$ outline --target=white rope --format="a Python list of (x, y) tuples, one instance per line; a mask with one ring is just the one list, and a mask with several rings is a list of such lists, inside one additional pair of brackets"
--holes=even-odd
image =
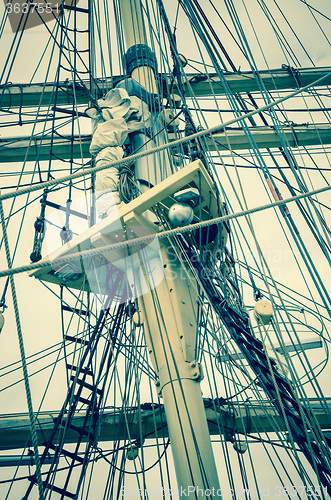
[[(34, 459), (36, 467), (36, 476), (39, 493), (39, 500), (44, 500), (44, 493), (41, 472), (41, 466), (38, 448), (38, 441), (33, 410), (31, 394), (26, 359), (22, 332), (19, 312), (15, 284), (13, 275), (10, 275), (9, 279), (11, 288), (13, 303), (20, 350), (22, 365), (25, 387), (29, 416), (31, 432), (31, 438), (34, 451)], [(8, 240), (5, 220), (2, 203), (0, 200), (0, 215), (3, 234), (3, 238), (5, 245), (6, 256), (8, 267), (12, 267), (9, 244)]]
[(280, 206), (330, 190), (331, 186), (326, 187), (311, 191), (292, 197), (232, 214), (227, 215), (200, 222), (186, 226), (148, 235), (118, 243), (84, 251), (74, 254), (67, 255), (53, 260), (54, 261), (39, 262), (15, 268), (8, 269), (0, 272), (0, 277), (11, 276), (15, 274), (51, 266), (58, 266), (65, 263), (70, 262), (86, 257), (93, 257), (112, 250), (118, 250), (153, 241), (155, 239), (160, 239), (194, 231), (200, 228), (216, 224), (220, 224), (232, 219), (241, 217), (264, 210)]
[(114, 161), (107, 164), (107, 166), (92, 167), (57, 179), (53, 179), (45, 182), (0, 195), (0, 201), (16, 197), (30, 192), (48, 188), (49, 187), (91, 174), (112, 167), (123, 165), (129, 165), (134, 161), (139, 158), (159, 152), (166, 149), (170, 149), (182, 144), (220, 131), (233, 124), (244, 120), (254, 115), (269, 109), (290, 98), (295, 96), (313, 86), (318, 84), (331, 75), (331, 72), (328, 73), (314, 82), (291, 93), (286, 96), (266, 105), (254, 110), (239, 117), (234, 118), (224, 123), (201, 131), (174, 141), (170, 143), (163, 144), (155, 148), (131, 155), (123, 159)]

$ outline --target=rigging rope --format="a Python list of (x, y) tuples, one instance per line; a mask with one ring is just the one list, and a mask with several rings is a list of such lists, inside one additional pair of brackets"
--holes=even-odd
[(0, 201), (12, 198), (34, 191), (55, 185), (94, 173), (112, 167), (126, 164), (144, 156), (150, 155), (163, 150), (173, 148), (178, 145), (186, 143), (198, 138), (206, 136), (223, 130), (227, 127), (235, 123), (240, 122), (254, 115), (271, 108), (284, 101), (301, 93), (311, 87), (318, 84), (331, 75), (331, 71), (314, 82), (291, 93), (277, 100), (243, 115), (239, 116), (219, 125), (203, 130), (182, 138), (176, 140), (170, 143), (166, 143), (149, 150), (134, 154), (121, 160), (117, 160), (109, 163), (105, 166), (94, 167), (69, 175), (57, 179), (53, 179), (41, 184), (18, 190), (0, 196)]
[[(28, 374), (22, 333), (15, 285), (13, 276), (9, 277), (12, 294), (18, 337), (24, 377), (25, 388), (28, 407), (31, 432), (31, 437), (34, 450), (34, 458), (36, 466), (36, 474), (40, 500), (44, 500), (44, 491), (41, 476), (41, 468), (40, 459), (38, 451), (38, 441), (33, 411), (32, 401)], [(0, 202), (0, 215), (4, 241), (5, 245), (6, 257), (9, 269), (12, 265), (6, 226), (2, 202)]]
[(280, 200), (276, 202), (264, 205), (227, 215), (200, 222), (186, 226), (136, 238), (91, 250), (82, 251), (78, 253), (55, 259), (53, 261), (41, 262), (15, 268), (10, 268), (0, 272), (0, 278), (6, 276), (11, 276), (19, 273), (61, 264), (74, 261), (83, 257), (92, 257), (103, 253), (110, 250), (116, 250), (133, 246), (138, 244), (152, 241), (156, 238), (157, 239), (174, 236), (180, 234), (216, 224), (220, 224), (232, 219), (234, 219), (254, 213), (259, 212), (266, 209), (284, 205), (291, 202), (331, 190), (331, 185), (326, 187), (304, 193), (291, 198)]

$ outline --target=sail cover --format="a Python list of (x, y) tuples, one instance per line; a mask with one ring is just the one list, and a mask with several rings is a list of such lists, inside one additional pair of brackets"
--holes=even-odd
[[(111, 165), (111, 162), (121, 159), (124, 155), (123, 145), (128, 137), (129, 133), (150, 127), (150, 113), (147, 104), (135, 96), (129, 96), (128, 92), (123, 88), (116, 88), (109, 91), (104, 98), (98, 100), (96, 105), (87, 109), (86, 114), (92, 119), (93, 135), (90, 147), (90, 154), (95, 157), (95, 162), (96, 166), (104, 166)], [(100, 218), (104, 218), (108, 213), (111, 206), (118, 205), (121, 201), (118, 188), (119, 172), (118, 166), (111, 166), (107, 169), (99, 171), (96, 175), (96, 209)]]

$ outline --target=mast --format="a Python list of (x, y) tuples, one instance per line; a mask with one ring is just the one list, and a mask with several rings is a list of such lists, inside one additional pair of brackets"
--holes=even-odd
[[(284, 224), (271, 215), (263, 228), (254, 222), (247, 230), (243, 218), (228, 224), (228, 241), (217, 245), (217, 257), (204, 262), (197, 232), (192, 229), (180, 237), (160, 240), (157, 258), (137, 243), (126, 252), (140, 262), (140, 271), (117, 273), (116, 264), (121, 252), (103, 249), (103, 257), (81, 258), (82, 266), (40, 268), (32, 273), (47, 287), (49, 283), (60, 302), (62, 335), (54, 338), (60, 374), (46, 390), (51, 399), (43, 401), (42, 412), (35, 414), (42, 466), (42, 480), (47, 498), (87, 498), (100, 495), (101, 475), (105, 482), (104, 500), (124, 496), (122, 488), (136, 486), (136, 493), (158, 485), (175, 489), (176, 477), (167, 457), (173, 454), (178, 482), (184, 496), (198, 497), (219, 483), (209, 439), (212, 435), (224, 496), (287, 496), (326, 498), (331, 492), (331, 445), (330, 432), (331, 403), (318, 384), (328, 361), (327, 310), (307, 287), (307, 296), (298, 292), (293, 269), (293, 289), (280, 284), (268, 266), (277, 251), (278, 263), (288, 256), (277, 230), (290, 220), (294, 236), (303, 230), (296, 212), (299, 208), (329, 263), (330, 231), (321, 209), (330, 209), (311, 197), (280, 211)], [(27, 193), (44, 188), (45, 175), (62, 176), (90, 160), (91, 135), (77, 134), (76, 122), (87, 125), (83, 107), (92, 100), (104, 105), (105, 91), (118, 85), (135, 95), (152, 117), (124, 142), (126, 155), (141, 151), (145, 154), (131, 167), (142, 195), (118, 205), (116, 232), (106, 216), (55, 251), (62, 254), (114, 244), (119, 236), (129, 237), (130, 227), (137, 236), (168, 229), (168, 210), (181, 189), (194, 184), (201, 197), (194, 209), (195, 223), (220, 216), (216, 184), (230, 214), (258, 204), (265, 188), (275, 201), (308, 189), (305, 174), (315, 184), (318, 169), (323, 170), (322, 147), (328, 160), (331, 137), (330, 118), (322, 124), (320, 118), (330, 111), (323, 86), (331, 84), (330, 67), (307, 68), (284, 66), (277, 70), (256, 69), (245, 60), (237, 73), (221, 72), (217, 62), (211, 74), (206, 57), (201, 55), (202, 71), (163, 74), (160, 86), (155, 55), (164, 62), (169, 53), (168, 41), (148, 22), (150, 1), (120, 0), (114, 4), (119, 44), (127, 70), (118, 77), (102, 66), (98, 73), (98, 56), (110, 49), (110, 43), (95, 46), (93, 8), (72, 7), (68, 22), (62, 23), (61, 40), (86, 52), (82, 43), (70, 43), (90, 33), (89, 61), (93, 61), (95, 75), (89, 81), (79, 78), (91, 69), (66, 59), (66, 43), (59, 45), (63, 60), (55, 93), (53, 84), (4, 84), (1, 108), (8, 107), (8, 135), (14, 125), (19, 128), (19, 137), (1, 137), (0, 162), (5, 163), (4, 190), (16, 176), (19, 197), (28, 182)], [(182, 126), (164, 138), (165, 116), (175, 91), (183, 96), (183, 106), (176, 111), (180, 120), (186, 107), (193, 123), (209, 124), (214, 116), (224, 125), (225, 113), (243, 112), (260, 105), (266, 89), (275, 100), (280, 92), (307, 85), (323, 87), (305, 92), (301, 99), (287, 101), (286, 109), (273, 109), (278, 118), (270, 124), (270, 113), (256, 113), (257, 122), (223, 130), (202, 140), (200, 158), (208, 158), (208, 173)], [(27, 414), (0, 415), (0, 450), (23, 449), (22, 456), (0, 456), (0, 467), (18, 466), (5, 498), (23, 498), (18, 488), (29, 480), (24, 499), (35, 497), (37, 476), (24, 468), (35, 464), (30, 452), (31, 440)], [(89, 188), (70, 177), (69, 186), (61, 179), (41, 202), (44, 216), (46, 206), (66, 215), (75, 234), (75, 219), (92, 220), (91, 211), (74, 204), (82, 192), (90, 194)], [(36, 108), (36, 118), (44, 122), (46, 114), (39, 106), (47, 106), (47, 115), (55, 121), (51, 132), (29, 134), (30, 107)], [(41, 351), (29, 360), (29, 375), (40, 362), (48, 370), (44, 339), (34, 330)], [(268, 298), (275, 308), (269, 322), (261, 320), (250, 300), (263, 296), (256, 304), (262, 308)], [(188, 142), (182, 148), (170, 149), (147, 156), (146, 151), (178, 137)], [(304, 350), (318, 347), (326, 353), (324, 363), (312, 362)], [(58, 411), (46, 411), (61, 387), (66, 398)], [(174, 33), (179, 19), (178, 46), (184, 48), (180, 36), (187, 38), (184, 21), (174, 12)], [(21, 367), (7, 365), (5, 375), (11, 377), (6, 388), (16, 389), (15, 377)], [(90, 29), (78, 36), (76, 19), (88, 15)], [(305, 241), (313, 263), (319, 269), (318, 254), (307, 237)], [(96, 305), (96, 281), (106, 302), (102, 311)], [(41, 306), (32, 304), (28, 318), (36, 317), (41, 326)], [(5, 335), (11, 336), (9, 309), (1, 338), (8, 349)], [(26, 208), (39, 212), (39, 199), (26, 201)], [(12, 208), (9, 214), (11, 235), (18, 228)], [(56, 126), (71, 114), (71, 131)], [(40, 176), (26, 170), (25, 162), (34, 162)], [(207, 23), (194, 24), (199, 38), (202, 28), (212, 33)], [(35, 240), (41, 248), (40, 224), (35, 225)], [(225, 18), (225, 26), (235, 34), (236, 23)], [(195, 6), (197, 1), (185, 0), (178, 7)], [(43, 162), (52, 159), (52, 168), (45, 172)], [(27, 251), (23, 247), (18, 257), (27, 260)], [(90, 281), (92, 263), (98, 276)], [(237, 189), (233, 167), (243, 189)], [(5, 307), (6, 282), (0, 306)], [(185, 53), (190, 64), (195, 50)], [(160, 275), (152, 272), (158, 259)], [(105, 10), (105, 33), (110, 35)], [(227, 51), (232, 46), (222, 34)], [(307, 383), (315, 398), (308, 398)], [(16, 169), (15, 162), (24, 162), (24, 167)], [(204, 218), (199, 213), (199, 205), (205, 208)], [(48, 210), (47, 231), (52, 229)], [(256, 318), (248, 324), (247, 312)], [(131, 285), (133, 294), (122, 293)], [(50, 329), (48, 317), (43, 334)], [(313, 264), (303, 269), (315, 272)], [(223, 34), (220, 20), (216, 31)], [(60, 375), (67, 376), (62, 388)], [(267, 249), (262, 245), (268, 233)], [(259, 26), (261, 18), (251, 18)]]
[[(197, 488), (204, 490), (219, 489), (218, 475), (212, 449), (200, 385), (202, 374), (201, 368), (196, 358), (196, 343), (198, 300), (197, 289), (192, 276), (186, 276), (179, 261), (175, 263), (170, 262), (169, 250), (172, 248), (168, 240), (160, 242), (164, 274), (164, 279), (154, 288), (148, 278), (151, 269), (146, 269), (146, 281), (142, 284), (140, 277), (136, 275), (135, 286), (141, 289), (147, 284), (150, 292), (143, 294), (140, 289), (139, 305), (140, 313), (144, 319), (145, 336), (153, 366), (158, 375), (157, 389), (163, 399), (179, 491), (188, 491), (189, 496), (196, 497)], [(136, 80), (150, 92), (156, 93), (157, 88), (155, 77), (150, 61), (155, 57), (150, 51), (145, 34), (140, 0), (119, 0), (126, 48), (127, 69), (130, 77)], [(135, 166), (137, 178), (153, 185), (158, 182), (158, 172), (153, 171), (153, 162), (145, 163), (147, 158), (143, 158), (141, 163)], [(144, 143), (149, 141), (147, 135), (135, 133), (130, 145), (134, 148), (145, 148)], [(134, 71), (130, 71), (131, 57), (135, 52), (137, 56)], [(157, 118), (154, 113), (153, 121), (157, 131)], [(155, 162), (160, 171), (164, 168)]]

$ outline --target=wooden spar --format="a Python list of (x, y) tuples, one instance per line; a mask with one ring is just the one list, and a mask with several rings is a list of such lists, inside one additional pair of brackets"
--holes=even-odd
[[(5, 86), (0, 86), (0, 108), (26, 107), (55, 105), (53, 84), (49, 83), (35, 84), (14, 84), (10, 83)], [(295, 68), (296, 80), (288, 68), (265, 70), (258, 71), (266, 89), (270, 91), (292, 89), (297, 87), (299, 81), (301, 86), (312, 84), (317, 80), (331, 72), (331, 67), (314, 67), (310, 68)], [(217, 74), (187, 73), (187, 79), (183, 80), (184, 89), (187, 97), (193, 96), (200, 97), (210, 95), (211, 91), (216, 95), (225, 95), (225, 90)], [(60, 82), (57, 92), (56, 102), (57, 106), (75, 103), (88, 105), (90, 82), (83, 80), (83, 85), (75, 86), (75, 93), (71, 82)], [(236, 73), (227, 72), (223, 76), (233, 93), (253, 92), (260, 91), (254, 75), (250, 70)], [(123, 78), (122, 76), (116, 76), (107, 80), (108, 88)], [(331, 75), (318, 85), (322, 86), (331, 85)], [(164, 74), (163, 78), (168, 79), (168, 86), (171, 82), (171, 78)], [(104, 84), (104, 80), (100, 81), (96, 80), (101, 88)]]
[[(44, 161), (49, 159), (51, 148), (54, 156), (64, 159), (69, 159), (72, 155), (74, 159), (91, 157), (89, 150), (91, 135), (82, 135), (70, 137), (53, 138), (46, 136), (41, 139), (25, 137), (18, 138), (1, 138), (0, 143), (0, 162), (6, 163), (28, 161)], [(319, 146), (331, 144), (331, 126), (327, 124), (308, 124), (302, 125), (282, 126), (282, 134), (288, 145), (294, 148), (304, 146)], [(228, 140), (232, 151), (251, 149), (252, 145), (241, 128), (227, 128), (225, 132), (218, 132), (205, 139), (211, 151), (218, 149), (223, 152), (229, 149)], [(268, 148), (278, 148), (282, 145), (278, 135), (273, 127), (261, 126), (259, 127), (249, 127), (250, 133), (259, 149)]]
[[(244, 404), (232, 403), (230, 406), (226, 404), (219, 408), (213, 406), (212, 402), (204, 399), (204, 411), (206, 415), (210, 435), (217, 436), (224, 432), (226, 439), (229, 440), (236, 433), (256, 436), (262, 434), (262, 438), (270, 439), (265, 433), (286, 432), (284, 420), (269, 401), (262, 402), (250, 400)], [(142, 409), (139, 416), (137, 409), (127, 410), (125, 419), (122, 412), (106, 409), (100, 417), (98, 424), (98, 441), (131, 440), (140, 439), (142, 424), (142, 433), (145, 439), (151, 439), (168, 437), (169, 435), (163, 408), (153, 407), (152, 403), (149, 409)], [(28, 413), (11, 415), (0, 415), (0, 450), (22, 449), (31, 446), (30, 427)], [(40, 412), (36, 417), (38, 438), (39, 442), (47, 440), (54, 426), (54, 421), (58, 416), (58, 412)], [(331, 431), (331, 424), (321, 402), (316, 398), (310, 398), (309, 401), (317, 421), (322, 430)], [(65, 443), (77, 443), (78, 436), (77, 432), (68, 429), (65, 435)], [(73, 418), (72, 424), (78, 428), (83, 426), (84, 418), (84, 412), (77, 412)], [(327, 398), (327, 405), (331, 409), (331, 398)], [(87, 437), (82, 437), (85, 442)]]
[[(199, 382), (202, 378), (201, 368), (196, 359), (196, 342), (198, 298), (194, 276), (187, 277), (179, 261), (170, 263), (171, 243), (166, 241), (160, 243), (164, 275), (163, 280), (156, 285), (153, 270), (153, 261), (147, 262), (142, 250), (141, 255), (144, 271), (134, 275), (132, 286), (138, 297), (138, 302), (144, 325), (145, 336), (151, 360), (158, 377), (157, 388), (163, 399), (178, 487), (185, 490), (189, 486), (202, 489), (219, 489), (218, 475), (212, 449), (209, 431)], [(142, 53), (141, 60), (147, 60), (149, 56), (146, 37), (144, 30), (140, 0), (122, 0), (119, 2), (123, 24), (124, 36), (128, 51)], [(160, 172), (170, 173), (168, 154), (140, 159), (136, 164), (136, 177), (144, 186), (160, 182)], [(153, 69), (148, 67), (149, 72), (145, 71), (144, 63), (140, 62), (132, 74), (128, 69), (129, 76), (138, 78), (147, 89), (157, 88), (153, 73), (151, 82), (145, 83), (147, 77)], [(132, 136), (132, 148), (143, 150), (145, 144), (151, 142), (147, 135), (140, 133)], [(161, 141), (158, 131), (158, 116), (153, 113), (154, 133)], [(143, 294), (144, 288), (150, 291)], [(195, 498), (195, 493), (188, 495)]]

